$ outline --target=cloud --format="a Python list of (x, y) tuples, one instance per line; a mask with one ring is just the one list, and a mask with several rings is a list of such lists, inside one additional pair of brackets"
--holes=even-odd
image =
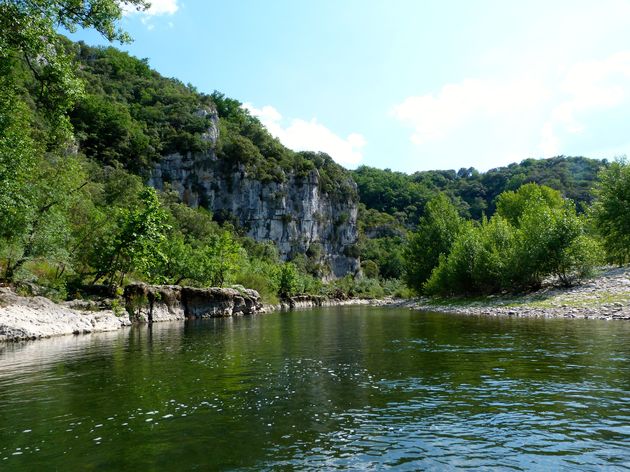
[(564, 96), (560, 102), (554, 106), (548, 119), (543, 126), (542, 133), (541, 148), (545, 151), (545, 155), (555, 154), (561, 151), (559, 134), (578, 134), (586, 131), (589, 115), (595, 112), (616, 108), (626, 103), (630, 94), (630, 51), (624, 51), (612, 55), (602, 60), (582, 61), (569, 67), (560, 86), (560, 91)]
[(151, 5), (147, 10), (139, 11), (132, 5), (126, 4), (123, 5), (123, 14), (128, 15), (139, 14), (148, 16), (171, 15), (175, 14), (179, 10), (178, 0), (150, 0)]
[(520, 79), (509, 82), (468, 78), (459, 83), (445, 85), (438, 93), (409, 97), (392, 109), (392, 116), (413, 128), (411, 139), (416, 144), (420, 145), (428, 141), (447, 138), (453, 131), (471, 121), (480, 118), (498, 118), (506, 114), (518, 113), (530, 108), (545, 100), (549, 92), (540, 81), (532, 79)]
[(459, 82), (444, 85), (437, 92), (408, 97), (391, 109), (391, 116), (412, 130), (410, 140), (419, 148), (434, 147), (440, 143), (446, 147), (450, 142), (464, 139), (473, 130), (483, 133), (490, 153), (495, 142), (501, 139), (496, 130), (505, 130), (509, 123), (513, 141), (518, 141), (523, 157), (548, 157), (566, 152), (572, 137), (586, 132), (593, 123), (595, 114), (619, 108), (628, 103), (630, 96), (630, 51), (622, 51), (601, 59), (578, 62), (564, 66), (560, 65), (553, 71), (543, 71), (536, 75), (522, 71), (518, 75), (501, 80), (485, 78), (466, 78)]
[(250, 103), (246, 103), (242, 106), (249, 111), (251, 115), (257, 117), (273, 136), (277, 137), (285, 146), (297, 151), (321, 151), (327, 153), (337, 162), (345, 166), (354, 167), (363, 159), (362, 149), (366, 145), (366, 141), (361, 134), (353, 133), (344, 138), (338, 135), (314, 118), (308, 121), (301, 119), (292, 119), (287, 126), (283, 126), (282, 115), (272, 106), (255, 107)]

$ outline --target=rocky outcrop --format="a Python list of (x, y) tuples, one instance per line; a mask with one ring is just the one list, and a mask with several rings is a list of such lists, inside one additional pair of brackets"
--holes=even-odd
[[(341, 277), (349, 273), (354, 274), (360, 270), (359, 260), (353, 253), (353, 247), (358, 239), (357, 218), (358, 206), (351, 196), (343, 195), (331, 196), (321, 190), (319, 171), (313, 170), (305, 176), (286, 175), (284, 181), (263, 181), (248, 173), (242, 165), (228, 172), (214, 152), (210, 151), (202, 154), (174, 154), (166, 156), (153, 168), (148, 183), (158, 189), (163, 189), (167, 184), (178, 193), (183, 202), (193, 207), (205, 207), (217, 215), (229, 215), (252, 237), (258, 241), (273, 241), (278, 248), (281, 257), (286, 261), (298, 254), (307, 254), (328, 269), (328, 278)], [(211, 115), (212, 126), (203, 136), (215, 145), (218, 138), (217, 116)]]
[(144, 284), (130, 284), (125, 289), (124, 295), (126, 306), (132, 321), (149, 322), (180, 320), (191, 318), (223, 317), (250, 314), (263, 313), (264, 309), (258, 291), (242, 288), (197, 288), (168, 285), (164, 286), (156, 286)]
[(111, 310), (92, 312), (80, 311), (61, 304), (57, 304), (43, 297), (21, 297), (8, 288), (0, 288), (0, 341), (13, 341), (35, 339), (68, 334), (79, 334), (108, 331), (113, 331), (131, 324), (127, 316), (118, 316)]

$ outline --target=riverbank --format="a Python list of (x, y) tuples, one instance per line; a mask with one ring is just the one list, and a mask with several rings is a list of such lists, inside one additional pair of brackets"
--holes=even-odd
[(7, 287), (0, 287), (0, 342), (37, 339), (70, 334), (83, 334), (116, 330), (129, 326), (134, 322), (183, 320), (190, 317), (234, 316), (330, 306), (395, 306), (417, 310), (472, 315), (530, 317), (553, 317), (616, 320), (630, 320), (630, 267), (603, 270), (595, 277), (577, 286), (565, 289), (550, 285), (532, 293), (521, 295), (490, 296), (476, 299), (464, 298), (445, 299), (423, 298), (410, 300), (390, 299), (330, 299), (314, 296), (297, 296), (273, 305), (263, 305), (257, 292), (245, 289), (193, 289), (168, 286), (149, 288), (142, 285), (131, 286), (127, 291), (149, 303), (134, 305), (131, 316), (121, 307), (114, 310), (80, 300), (56, 303), (43, 297), (22, 297)]
[(124, 301), (101, 300), (97, 301), (75, 300), (57, 303), (41, 296), (27, 297), (16, 294), (10, 287), (0, 287), (0, 342), (30, 340), (73, 334), (85, 334), (118, 330), (139, 323), (173, 321), (182, 321), (189, 318), (230, 317), (318, 307), (360, 305), (380, 306), (399, 303), (393, 300), (347, 299), (328, 299), (316, 296), (297, 296), (272, 305), (262, 303), (258, 292), (243, 288), (213, 288), (203, 289), (174, 286), (151, 286), (144, 284), (132, 284), (126, 287)]
[(467, 298), (437, 299), (433, 298), (422, 298), (400, 304), (416, 310), (475, 315), (530, 317), (552, 317), (615, 320), (630, 320), (630, 267), (604, 269), (594, 277), (576, 286), (568, 288), (561, 288), (550, 284), (535, 292), (516, 296), (512, 295), (492, 296), (473, 299)]
[(0, 287), (0, 341), (14, 341), (36, 339), (71, 334), (84, 334), (98, 332), (112, 331), (132, 325), (128, 316), (116, 316), (113, 310), (86, 311), (79, 308), (87, 308), (86, 304), (76, 301), (57, 303), (40, 296), (30, 297), (23, 297), (6, 287)]

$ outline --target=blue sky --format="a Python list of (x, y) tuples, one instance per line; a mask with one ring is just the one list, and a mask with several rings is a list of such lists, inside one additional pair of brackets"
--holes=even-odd
[[(361, 164), (404, 171), (474, 167), (483, 170), (532, 157), (539, 158), (563, 154), (607, 158), (628, 154), (630, 147), (630, 0), (513, 1), (345, 0), (229, 0), (154, 0), (150, 12), (126, 14), (121, 24), (136, 40), (121, 47), (137, 57), (148, 58), (151, 65), (164, 75), (177, 78), (209, 94), (215, 89), (241, 101), (282, 141), (293, 149), (324, 150), (349, 169)], [(71, 35), (94, 45), (106, 42), (90, 31)]]

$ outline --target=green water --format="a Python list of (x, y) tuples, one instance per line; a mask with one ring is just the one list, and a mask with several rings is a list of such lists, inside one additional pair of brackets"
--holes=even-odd
[(232, 319), (160, 324), (98, 335), (70, 337), (0, 346), (0, 471), (180, 470), (379, 470), (389, 467), (399, 470), (630, 470), (630, 323), (583, 320), (537, 320), (426, 314), (395, 308), (335, 308)]

